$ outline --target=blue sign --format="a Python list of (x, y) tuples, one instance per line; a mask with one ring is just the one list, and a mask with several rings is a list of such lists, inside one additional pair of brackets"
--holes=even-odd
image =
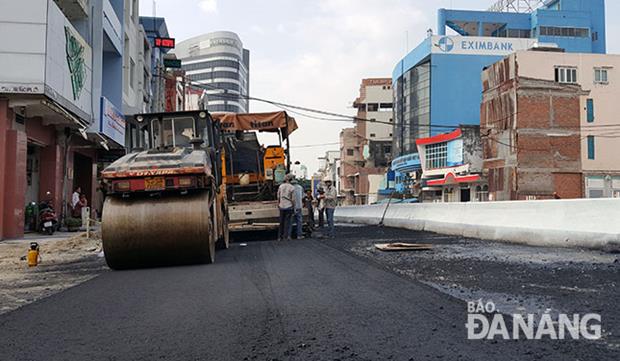
[(444, 52), (450, 52), (454, 47), (454, 42), (450, 37), (446, 36), (442, 38), (441, 38), (438, 43), (438, 47)]
[(395, 171), (391, 170), (390, 169), (387, 173), (387, 181), (389, 182), (393, 182), (395, 179)]
[(124, 115), (105, 97), (101, 97), (101, 105), (100, 132), (108, 137), (120, 145), (125, 147), (125, 132), (126, 124)]
[(463, 159), (463, 140), (464, 139), (460, 138), (455, 140), (447, 142), (447, 165), (451, 167), (463, 165), (464, 160)]
[(421, 169), (421, 163), (418, 152), (402, 156), (393, 160), (391, 164), (391, 169), (395, 171), (402, 172), (412, 172)]
[(510, 51), (510, 52), (514, 51), (513, 43), (509, 42), (480, 41), (474, 41), (462, 41), (461, 46), (462, 50), (479, 50), (502, 51)]

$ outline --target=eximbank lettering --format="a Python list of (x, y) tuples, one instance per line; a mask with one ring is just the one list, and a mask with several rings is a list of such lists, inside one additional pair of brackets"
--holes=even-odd
[(501, 51), (514, 51), (513, 47), (513, 43), (507, 42), (478, 41), (461, 41), (461, 48), (464, 50), (480, 50)]

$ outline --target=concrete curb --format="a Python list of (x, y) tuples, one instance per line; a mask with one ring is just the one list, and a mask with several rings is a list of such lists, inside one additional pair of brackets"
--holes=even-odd
[[(620, 252), (620, 199), (581, 199), (572, 200), (466, 203), (450, 203), (392, 204), (387, 210), (384, 222), (385, 226), (445, 234), (539, 246), (585, 248), (613, 252)], [(387, 205), (368, 206), (342, 207), (336, 210), (335, 221), (341, 222), (378, 225)]]

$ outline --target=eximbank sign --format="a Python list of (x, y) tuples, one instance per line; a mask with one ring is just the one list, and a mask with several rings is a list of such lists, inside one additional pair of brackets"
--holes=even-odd
[(475, 37), (450, 36), (433, 36), (432, 39), (431, 53), (436, 54), (482, 55), (508, 55), (516, 51), (522, 50), (526, 50), (533, 47), (537, 43), (537, 39), (511, 38)]

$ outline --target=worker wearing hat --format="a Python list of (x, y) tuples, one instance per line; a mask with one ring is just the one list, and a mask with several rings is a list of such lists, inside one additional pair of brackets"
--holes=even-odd
[(332, 180), (326, 177), (323, 181), (325, 185), (324, 194), (319, 195), (319, 199), (320, 198), (324, 200), (324, 204), (327, 221), (328, 228), (329, 232), (329, 238), (335, 238), (334, 218), (334, 214), (337, 203), (337, 192), (336, 188), (332, 184)]
[(278, 241), (291, 240), (292, 224), (292, 219), (295, 207), (294, 196), (295, 189), (291, 182), (295, 177), (291, 174), (287, 174), (284, 179), (284, 182), (278, 187), (278, 191), (279, 223)]

